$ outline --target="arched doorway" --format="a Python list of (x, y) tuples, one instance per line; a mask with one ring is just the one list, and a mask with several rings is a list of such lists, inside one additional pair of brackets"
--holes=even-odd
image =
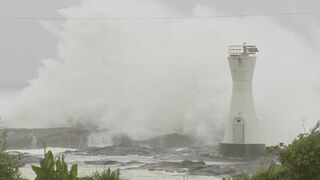
[(240, 117), (236, 117), (235, 119), (234, 117), (233, 124), (233, 143), (240, 144), (244, 144), (245, 142), (245, 123), (244, 119)]

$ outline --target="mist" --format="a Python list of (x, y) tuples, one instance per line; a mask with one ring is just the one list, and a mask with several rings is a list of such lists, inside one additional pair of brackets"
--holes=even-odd
[[(310, 43), (297, 34), (268, 17), (217, 18), (199, 19), (143, 19), (101, 20), (75, 20), (74, 18), (102, 17), (109, 18), (181, 16), (178, 11), (168, 5), (152, 1), (108, 0), (89, 0), (68, 8), (59, 10), (59, 14), (67, 19), (57, 26), (50, 22), (41, 22), (46, 28), (60, 39), (57, 49), (57, 56), (43, 60), (36, 78), (30, 80), (29, 86), (25, 88), (14, 98), (11, 108), (3, 112), (3, 119), (6, 127), (40, 128), (55, 127), (78, 127), (105, 130), (110, 134), (125, 134), (135, 139), (142, 139), (168, 133), (179, 133), (193, 136), (207, 143), (215, 143), (216, 137), (221, 135), (228, 112), (231, 95), (232, 83), (227, 60), (227, 50), (229, 45), (247, 43), (256, 45), (260, 51), (257, 57), (253, 87), (256, 110), (260, 125), (263, 141), (269, 144), (288, 142), (303, 130), (302, 119), (307, 119), (304, 126), (309, 129), (320, 117), (320, 70), (319, 53), (318, 49), (320, 31), (314, 31), (314, 43)], [(217, 10), (202, 4), (194, 4), (193, 16), (217, 14)], [(314, 24), (313, 28), (319, 30), (319, 25)]]

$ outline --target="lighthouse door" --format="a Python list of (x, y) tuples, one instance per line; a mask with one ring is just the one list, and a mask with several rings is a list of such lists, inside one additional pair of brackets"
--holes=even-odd
[(242, 118), (238, 117), (233, 120), (233, 143), (240, 144), (244, 144), (245, 133), (244, 132), (245, 128), (244, 127), (244, 120)]

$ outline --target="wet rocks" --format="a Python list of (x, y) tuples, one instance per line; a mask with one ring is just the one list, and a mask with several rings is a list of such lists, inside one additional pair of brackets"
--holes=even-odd
[(186, 173), (190, 175), (194, 175), (199, 176), (197, 175), (206, 176), (223, 176), (221, 175), (234, 176), (244, 174), (249, 174), (254, 171), (258, 169), (261, 166), (257, 165), (261, 162), (259, 160), (250, 162), (237, 163), (231, 164), (217, 164), (209, 165), (202, 161), (197, 161), (183, 160), (185, 161), (176, 162), (166, 161), (155, 163), (147, 164), (140, 167), (138, 168), (148, 169), (146, 170), (153, 171), (160, 171), (175, 172)]
[(113, 165), (120, 164), (120, 162), (111, 160), (108, 160), (104, 161), (84, 161), (84, 164), (93, 165)]
[(174, 133), (170, 134), (169, 134), (148, 139), (139, 141), (137, 141), (138, 144), (155, 148), (165, 149), (169, 148), (186, 147), (194, 145), (196, 143), (194, 139), (193, 140), (190, 136)]
[(84, 161), (84, 164), (91, 165), (97, 165), (110, 166), (114, 165), (121, 166), (138, 166), (138, 167), (142, 165), (144, 165), (144, 163), (137, 161), (122, 162), (111, 160), (97, 160), (93, 161)]
[(83, 154), (93, 156), (98, 155), (117, 156), (135, 155), (144, 156), (150, 156), (155, 153), (157, 153), (157, 150), (153, 148), (137, 146), (106, 146), (108, 147), (94, 148), (90, 148), (83, 150), (74, 151), (71, 153), (79, 154)]
[(163, 162), (147, 164), (143, 166), (140, 167), (151, 171), (166, 171), (185, 172), (189, 172), (190, 170), (201, 169), (206, 167), (206, 166), (205, 162), (201, 161), (195, 162), (188, 160), (186, 160), (179, 162), (163, 161)]
[(40, 158), (36, 156), (33, 156), (28, 154), (24, 154), (23, 153), (22, 158), (20, 161), (23, 165), (28, 164), (34, 163), (38, 163), (40, 162)]

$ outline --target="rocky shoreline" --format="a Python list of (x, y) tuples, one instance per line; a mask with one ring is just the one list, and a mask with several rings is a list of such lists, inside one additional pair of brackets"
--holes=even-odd
[[(11, 149), (31, 149), (30, 145), (35, 145), (33, 149), (42, 148), (41, 139), (46, 139), (48, 147), (61, 147), (79, 150), (69, 150), (64, 152), (67, 156), (72, 156), (76, 161), (88, 166), (110, 166), (122, 169), (140, 169), (150, 171), (160, 171), (185, 173), (189, 175), (202, 176), (234, 176), (242, 174), (247, 174), (266, 167), (276, 160), (274, 156), (263, 156), (256, 158), (226, 158), (219, 155), (217, 145), (204, 145), (198, 144), (191, 138), (187, 136), (176, 134), (171, 134), (144, 140), (133, 140), (124, 135), (120, 135), (113, 138), (113, 145), (104, 147), (88, 147), (88, 135), (91, 133), (87, 130), (68, 128), (53, 128), (49, 129), (35, 129), (31, 130), (25, 129), (9, 129), (9, 144)], [(40, 157), (23, 152), (21, 161), (22, 165), (38, 163)], [(103, 157), (99, 159), (93, 158), (90, 160), (76, 160), (79, 159), (90, 159), (90, 157)], [(18, 153), (13, 151), (11, 153)]]
[(97, 165), (103, 165), (107, 166), (114, 165), (121, 167), (132, 165), (136, 165), (129, 168), (138, 169), (143, 169), (151, 171), (160, 171), (173, 172), (186, 173), (190, 175), (213, 176), (234, 176), (244, 174), (249, 174), (255, 171), (266, 167), (276, 160), (274, 156), (265, 156), (257, 158), (225, 158), (218, 155), (218, 146), (195, 146), (183, 148), (158, 149), (142, 147), (113, 146), (111, 147), (100, 148), (68, 152), (72, 154), (95, 156), (100, 155), (111, 156), (123, 156), (130, 155), (147, 156), (153, 159), (155, 161), (149, 163), (137, 161), (122, 162), (111, 160), (105, 160), (85, 161), (84, 164)]

